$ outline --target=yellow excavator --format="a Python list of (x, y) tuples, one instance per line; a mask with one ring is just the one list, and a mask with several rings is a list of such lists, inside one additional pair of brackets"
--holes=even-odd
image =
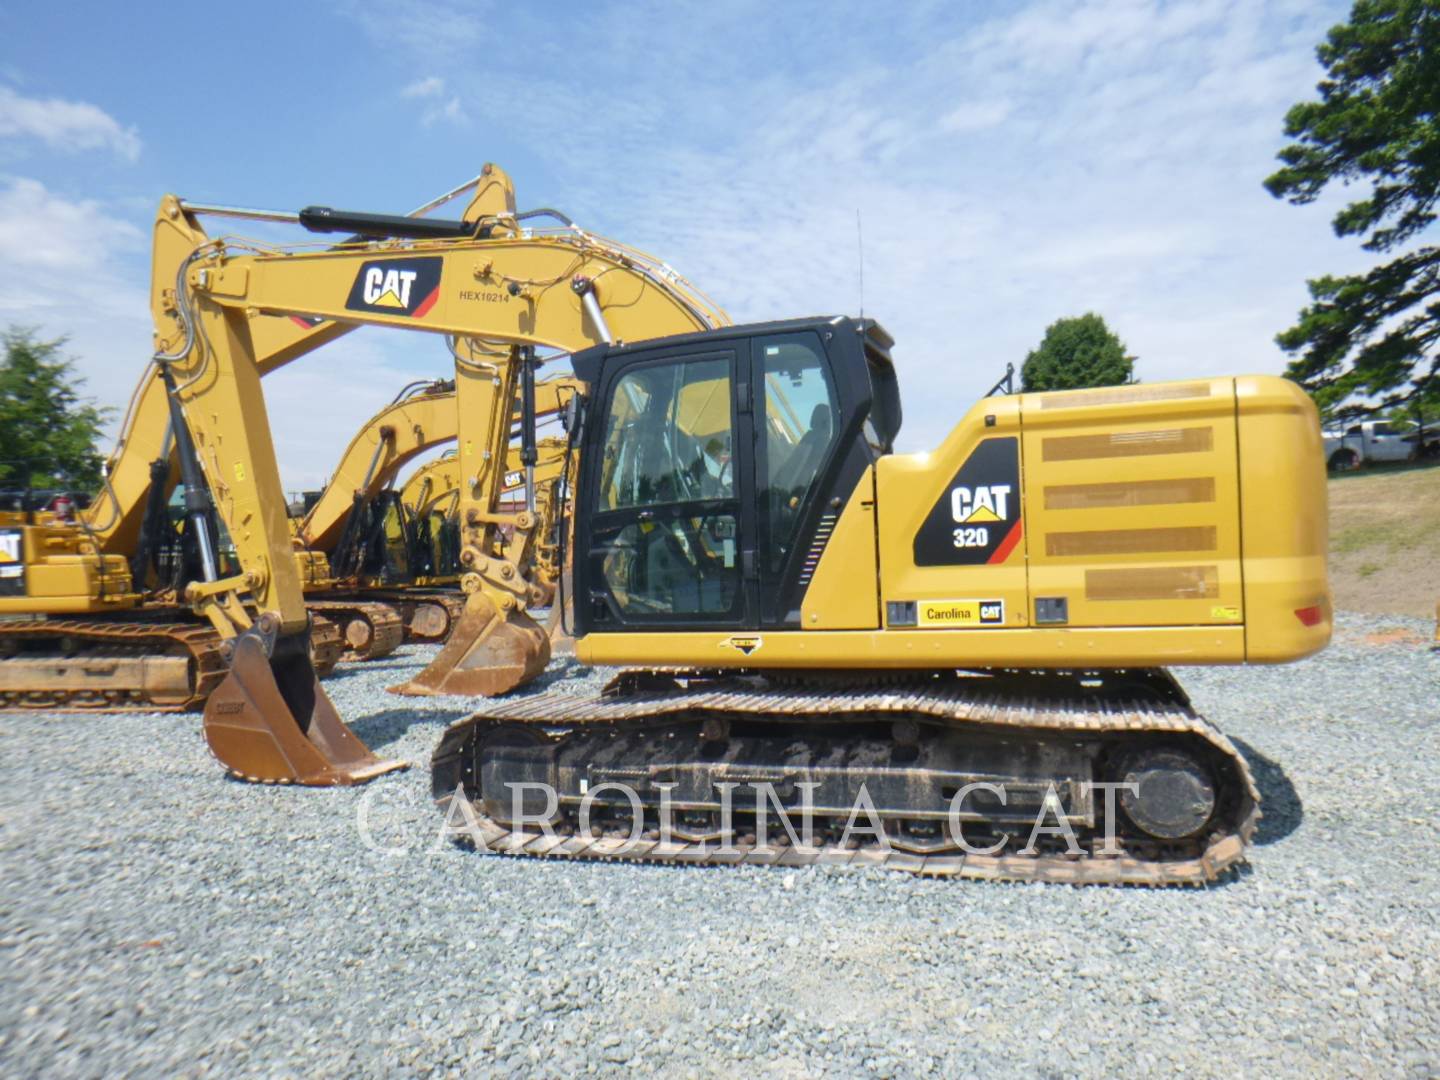
[[(1259, 817), (1259, 797), (1244, 757), (1194, 710), (1166, 665), (1284, 663), (1323, 649), (1331, 634), (1322, 443), (1314, 405), (1289, 381), (1257, 375), (985, 399), (971, 407), (932, 453), (895, 453), (901, 416), (891, 337), (874, 321), (831, 316), (734, 327), (663, 265), (571, 227), (542, 233), (511, 207), (442, 222), (310, 208), (288, 220), (365, 237), (321, 252), (215, 243), (195, 251), (179, 280), (178, 326), (160, 329), (160, 359), (247, 571), (191, 590), (196, 603), (227, 618), (248, 594), (262, 614), (233, 628), (231, 670), (206, 703), (205, 736), (218, 759), (244, 779), (315, 784), (357, 783), (401, 766), (372, 756), (340, 720), (314, 676), (303, 641), (305, 616), (260, 389), (252, 321), (290, 314), (447, 334), (457, 349), (457, 407), (507, 418), (518, 382), (525, 464), (534, 464), (534, 348), (566, 350), (586, 393), (567, 409), (567, 433), (579, 456), (573, 515), (573, 627), (581, 661), (627, 667), (597, 699), (551, 694), (492, 704), (448, 729), (432, 761), (432, 788), (449, 816), (473, 824), (487, 847), (515, 854), (699, 862), (850, 863), (983, 878), (1163, 884), (1209, 881), (1242, 859)], [(435, 665), (454, 681), (423, 686), (500, 693), (543, 667), (546, 641), (527, 613), (538, 594), (516, 569), (537, 525), (533, 512), (501, 513), (476, 477), (503, 466), (510, 425), (492, 421), (493, 445), (460, 448), (462, 553), (467, 611)], [(817, 826), (802, 843), (767, 844), (766, 808), (799, 810)], [(739, 785), (769, 792), (747, 812), (729, 798)], [(875, 824), (855, 836), (860, 810)]]
[[(432, 761), (432, 789), (455, 831), (491, 852), (690, 863), (854, 864), (974, 878), (1163, 885), (1209, 882), (1242, 859), (1259, 819), (1259, 796), (1243, 755), (1193, 708), (1166, 665), (1280, 663), (1318, 652), (1331, 638), (1324, 458), (1316, 408), (1295, 384), (1260, 375), (988, 398), (971, 407), (932, 453), (894, 453), (901, 416), (891, 339), (876, 322), (839, 317), (794, 320), (594, 347), (571, 358), (588, 391), (569, 421), (580, 464), (574, 503), (573, 628), (581, 661), (628, 668), (591, 700), (553, 693), (489, 705), (447, 731)], [(767, 825), (785, 813), (787, 834), (767, 842)]]

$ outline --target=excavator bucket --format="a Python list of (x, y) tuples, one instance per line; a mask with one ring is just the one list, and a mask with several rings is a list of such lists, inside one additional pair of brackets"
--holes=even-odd
[(238, 778), (253, 782), (293, 783), (311, 786), (357, 785), (407, 766), (405, 762), (383, 760), (375, 756), (339, 717), (316, 676), (308, 652), (308, 634), (277, 639), (268, 653), (262, 633), (251, 629), (235, 639), (229, 674), (207, 700), (204, 715), (204, 734), (212, 754)]
[(531, 681), (546, 669), (550, 656), (550, 643), (545, 631), (529, 615), (522, 612), (501, 613), (482, 592), (468, 594), (465, 609), (442, 649), (427, 667), (407, 683), (390, 688), (393, 693), (414, 696), (443, 695), (476, 696), (497, 696)]

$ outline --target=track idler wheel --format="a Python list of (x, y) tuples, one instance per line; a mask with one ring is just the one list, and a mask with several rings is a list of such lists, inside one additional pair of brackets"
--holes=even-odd
[(528, 614), (518, 611), (503, 613), (480, 591), (468, 595), (465, 609), (444, 646), (432, 662), (409, 682), (390, 688), (393, 693), (415, 696), (442, 695), (477, 696), (497, 696), (532, 681), (544, 670), (550, 658), (550, 644), (545, 632)]
[(1211, 820), (1217, 805), (1216, 784), (1209, 768), (1181, 748), (1156, 747), (1132, 752), (1123, 762), (1118, 779), (1135, 787), (1130, 790), (1120, 789), (1120, 805), (1131, 822), (1150, 836), (1164, 840), (1178, 840), (1198, 835)]
[(229, 675), (207, 698), (204, 714), (204, 733), (212, 754), (238, 778), (253, 782), (290, 783), (314, 786), (352, 785), (364, 783), (388, 772), (406, 768), (407, 763), (378, 759), (339, 717), (319, 682), (310, 659), (308, 633), (276, 636), (274, 619), (267, 615), (233, 641)]
[(406, 626), (407, 639), (428, 642), (442, 642), (450, 632), (450, 615), (442, 603), (430, 601), (416, 602)]

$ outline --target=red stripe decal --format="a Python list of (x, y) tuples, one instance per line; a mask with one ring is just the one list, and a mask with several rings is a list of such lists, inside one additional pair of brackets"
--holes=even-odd
[(425, 316), (438, 300), (439, 286), (437, 285), (433, 291), (421, 302), (414, 312), (412, 317), (419, 318)]
[(299, 326), (306, 329), (309, 329), (316, 325), (305, 318), (297, 315), (291, 315), (290, 319)]
[(1017, 521), (1012, 527), (1000, 545), (987, 561), (988, 564), (1004, 563), (1018, 543), (1022, 535), (1023, 519)]

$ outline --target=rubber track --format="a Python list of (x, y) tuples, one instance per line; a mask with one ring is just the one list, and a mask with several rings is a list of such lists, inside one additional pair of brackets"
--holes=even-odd
[[(1043, 881), (1073, 884), (1204, 885), (1241, 863), (1260, 819), (1259, 794), (1245, 760), (1226, 737), (1184, 703), (1101, 697), (1059, 702), (1042, 697), (1016, 697), (964, 687), (931, 687), (925, 689), (812, 691), (788, 690), (699, 692), (690, 690), (583, 698), (550, 694), (494, 705), (448, 728), (434, 754), (436, 762), (460, 752), (470, 730), (479, 723), (500, 722), (579, 726), (671, 717), (699, 710), (761, 716), (792, 716), (903, 713), (962, 723), (1084, 733), (1157, 732), (1193, 735), (1205, 740), (1231, 760), (1243, 780), (1251, 805), (1235, 831), (1212, 839), (1192, 859), (1164, 860), (1129, 856), (916, 854), (874, 846), (851, 850), (831, 846), (812, 849), (735, 843), (726, 853), (709, 844), (619, 839), (512, 832), (472, 806), (489, 849), (503, 854), (690, 864), (838, 865), (881, 868), (925, 875), (1019, 882)], [(449, 821), (454, 821), (450, 794), (436, 798)]]
[(319, 600), (306, 598), (306, 609), (339, 625), (343, 636), (345, 624), (356, 618), (364, 619), (371, 628), (370, 642), (361, 650), (350, 649), (347, 639), (345, 650), (339, 659), (343, 662), (355, 662), (381, 658), (390, 655), (404, 641), (404, 624), (398, 612), (392, 607), (383, 603), (345, 600)]
[(213, 627), (196, 623), (124, 622), (49, 619), (30, 622), (0, 622), (0, 637), (45, 638), (69, 637), (101, 645), (132, 647), (140, 653), (163, 655), (180, 646), (189, 654), (195, 675), (192, 696), (181, 703), (123, 702), (97, 701), (68, 692), (52, 692), (50, 702), (28, 700), (4, 704), (3, 708), (72, 711), (138, 712), (179, 712), (197, 710), (228, 672), (228, 665), (221, 651), (222, 639)]

